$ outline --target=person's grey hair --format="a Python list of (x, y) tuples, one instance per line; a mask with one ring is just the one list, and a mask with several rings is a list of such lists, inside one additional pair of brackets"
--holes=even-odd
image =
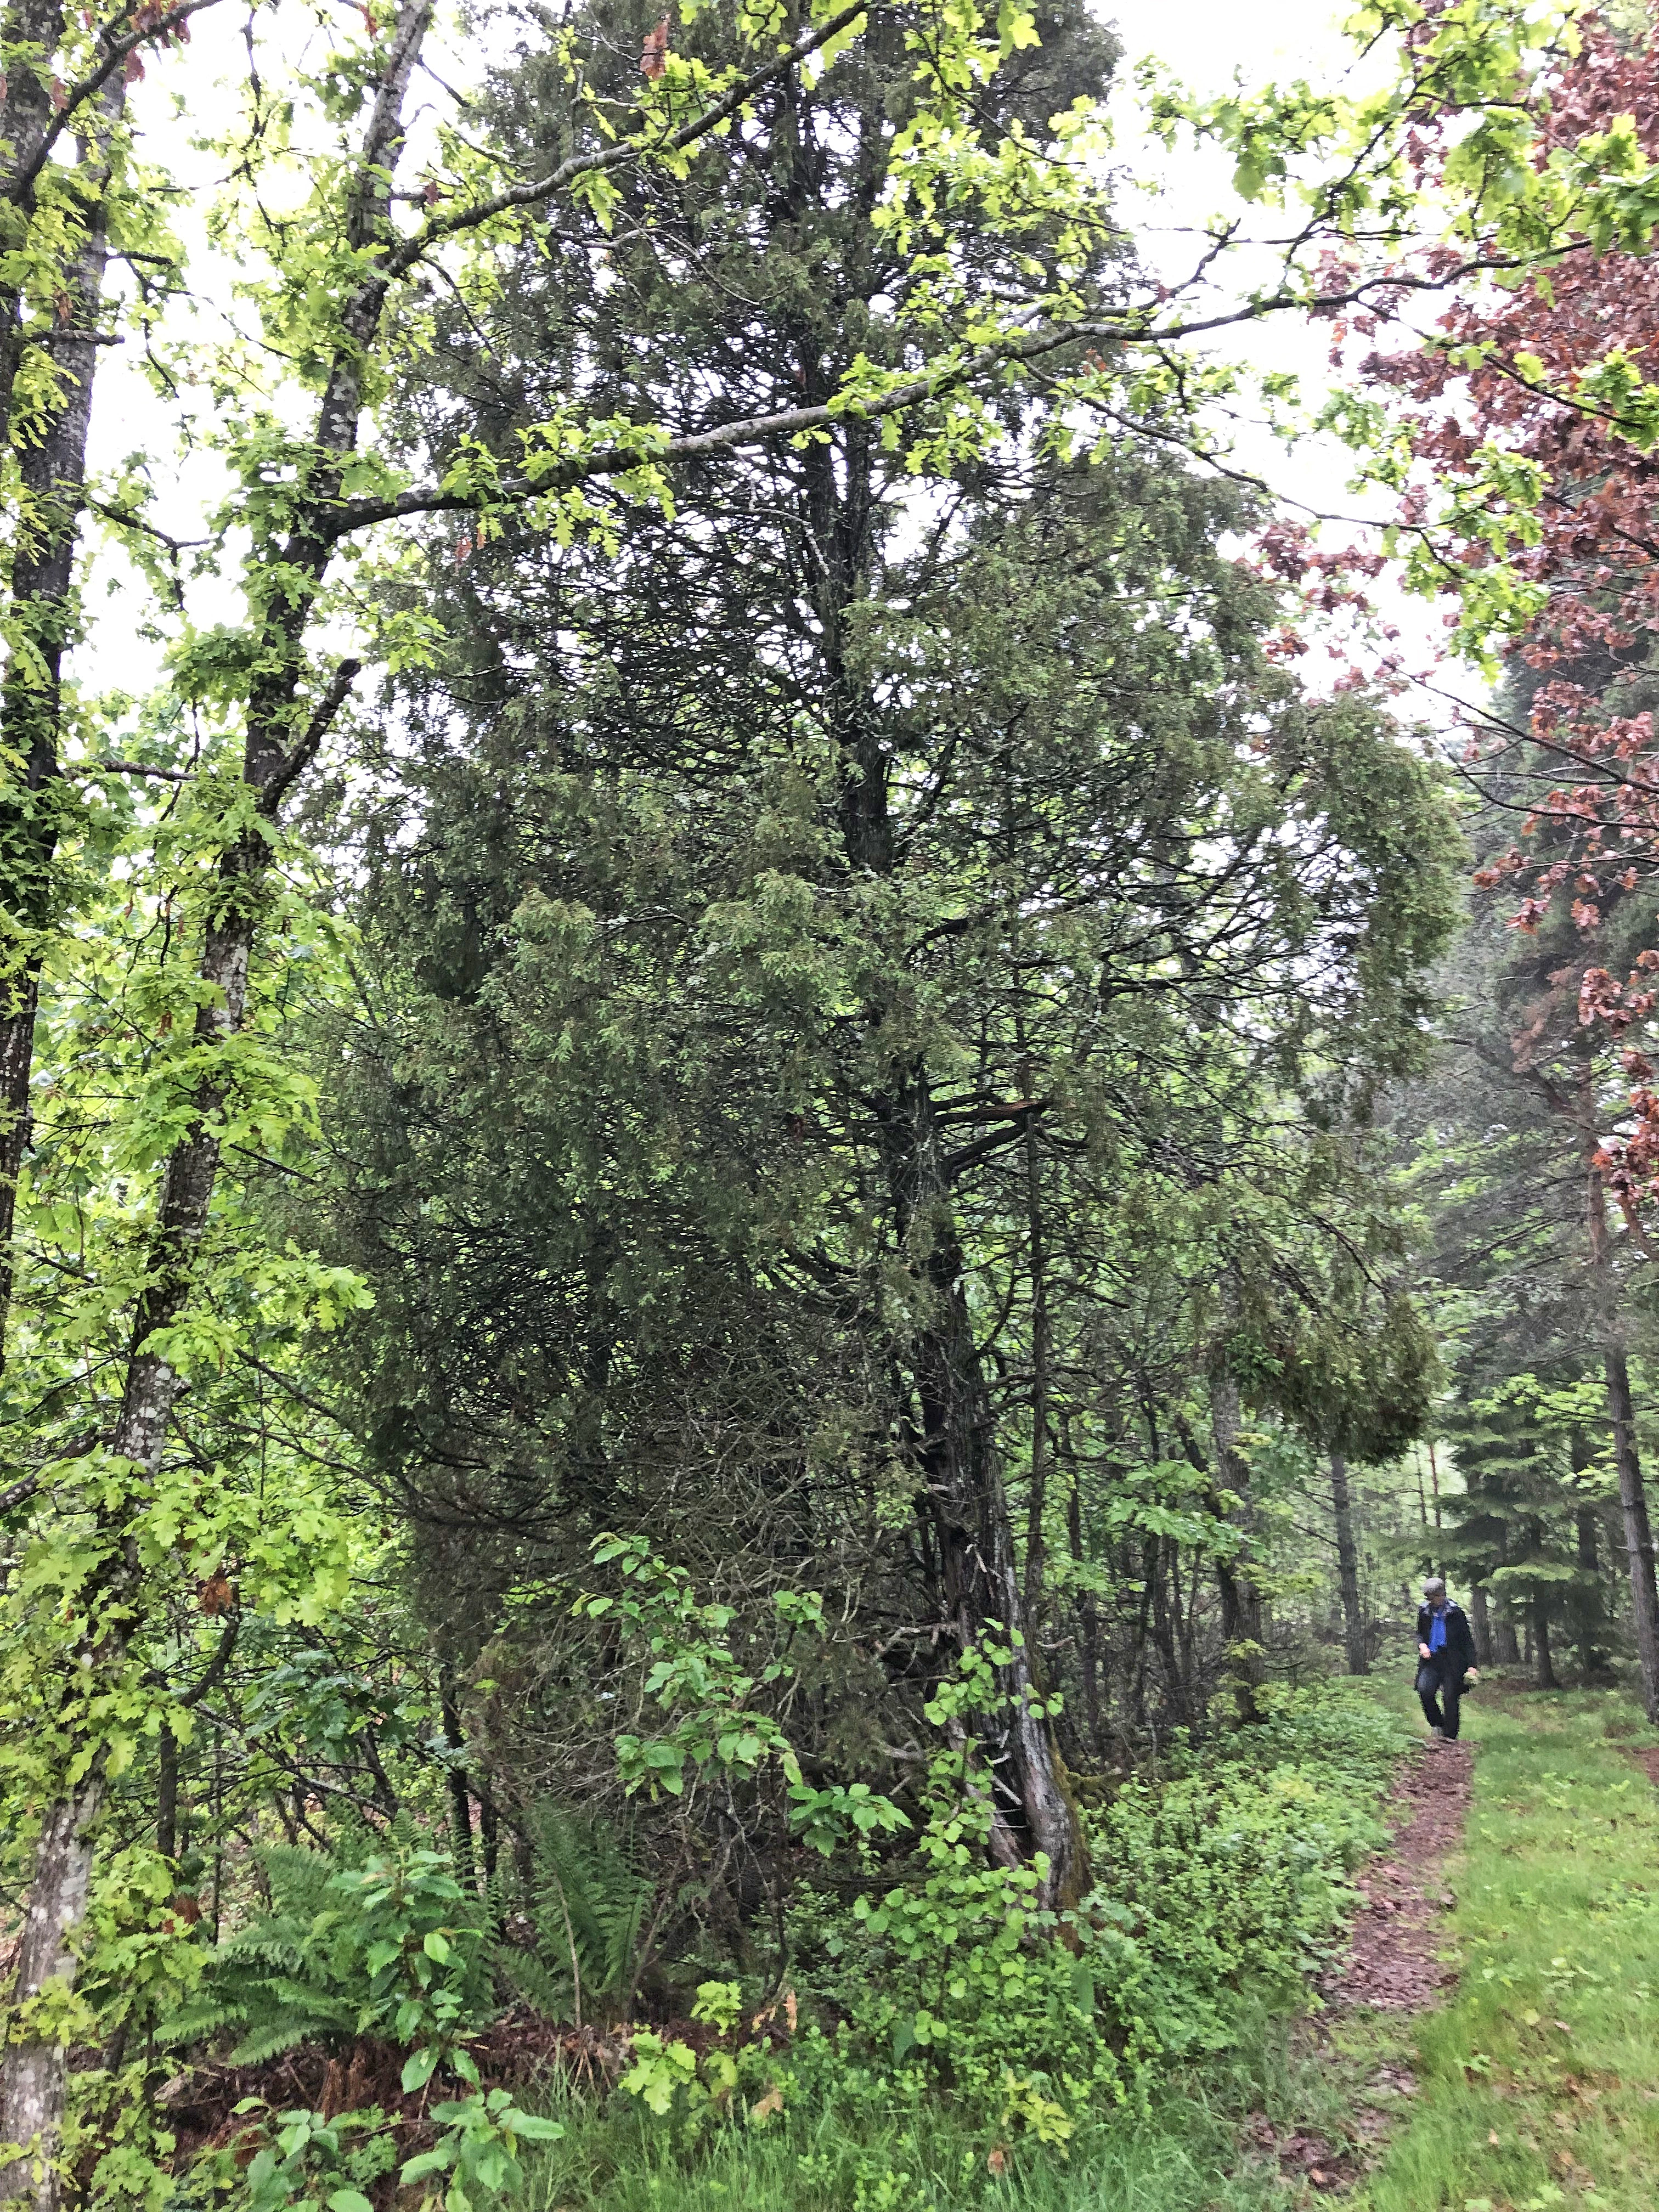
[(1425, 1596), (1431, 1599), (1444, 1594), (1446, 1587), (1443, 1579), (1438, 1577), (1430, 1577), (1425, 1580), (1422, 1587)]

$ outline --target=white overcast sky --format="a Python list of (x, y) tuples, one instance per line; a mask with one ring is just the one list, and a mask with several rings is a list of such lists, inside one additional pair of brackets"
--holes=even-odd
[[(1344, 79), (1358, 89), (1366, 70), (1387, 66), (1383, 56), (1364, 64), (1341, 30), (1351, 0), (1121, 0), (1101, 9), (1124, 40), (1126, 80), (1141, 58), (1152, 56), (1200, 95), (1225, 94), (1240, 80), (1249, 88), (1303, 77), (1328, 86)], [(1227, 204), (1229, 174), (1225, 161), (1125, 149), (1151, 187), (1126, 214), (1140, 232), (1146, 257), (1176, 270), (1191, 264), (1182, 234)], [(1352, 459), (1334, 439), (1309, 439), (1291, 449), (1266, 433), (1242, 423), (1235, 432), (1237, 457), (1288, 501), (1318, 513), (1384, 519), (1384, 505), (1373, 495), (1356, 495), (1349, 489)], [(1444, 609), (1400, 593), (1385, 575), (1371, 593), (1383, 617), (1399, 628), (1406, 667), (1432, 678), (1401, 698), (1401, 711), (1443, 729), (1455, 720), (1455, 700), (1479, 702), (1487, 688), (1476, 670), (1443, 659)], [(1222, 349), (1258, 368), (1295, 372), (1307, 397), (1316, 403), (1331, 380), (1328, 331), (1287, 316), (1238, 329), (1219, 342)], [(1334, 544), (1352, 535), (1331, 526), (1324, 542)]]
[[(1115, 23), (1127, 51), (1123, 82), (1132, 82), (1133, 64), (1148, 54), (1200, 94), (1224, 92), (1238, 73), (1249, 85), (1303, 75), (1328, 83), (1348, 70), (1353, 56), (1339, 29), (1348, 0), (1095, 0), (1102, 15)], [(1126, 135), (1119, 148), (1127, 167), (1155, 189), (1133, 196), (1123, 214), (1141, 235), (1146, 259), (1173, 272), (1190, 265), (1194, 249), (1181, 234), (1227, 204), (1228, 166), (1185, 150), (1173, 158)], [(153, 131), (182, 94), (188, 124), (211, 112), (214, 81), (244, 68), (240, 21), (228, 7), (198, 17), (191, 46), (154, 68), (137, 101)], [(1288, 498), (1326, 512), (1380, 511), (1374, 502), (1356, 501), (1346, 488), (1348, 459), (1335, 444), (1310, 441), (1291, 451), (1244, 422), (1236, 429), (1236, 457)], [(161, 453), (170, 440), (167, 415), (146, 389), (130, 353), (105, 358), (94, 411), (94, 464), (105, 467), (137, 447)], [(101, 609), (89, 658), (106, 680), (142, 683), (154, 656), (132, 646), (135, 599), (117, 583), (125, 563), (106, 556), (90, 599)], [(1232, 332), (1224, 343), (1233, 354), (1257, 367), (1295, 370), (1314, 394), (1328, 380), (1325, 336), (1288, 318)], [(1443, 635), (1438, 611), (1387, 594), (1387, 614), (1403, 631), (1408, 667), (1427, 665)], [(191, 507), (210, 494), (216, 471), (198, 466), (173, 476), (173, 526), (189, 532)], [(234, 618), (230, 593), (216, 607), (211, 589), (200, 593), (198, 618)], [(1446, 712), (1427, 694), (1401, 702), (1406, 712), (1443, 723)], [(453, 82), (468, 73), (470, 56), (451, 46), (440, 70)], [(1468, 673), (1440, 675), (1465, 696), (1480, 687)], [(1119, 100), (1120, 127), (1133, 115), (1133, 100)], [(179, 151), (184, 173), (200, 161)], [(98, 586), (118, 586), (110, 599)]]

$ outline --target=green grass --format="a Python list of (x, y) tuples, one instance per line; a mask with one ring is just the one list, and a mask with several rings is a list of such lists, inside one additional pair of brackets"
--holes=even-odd
[(1240, 2157), (1238, 2128), (1246, 2114), (1264, 2112), (1288, 2129), (1317, 2112), (1333, 2130), (1340, 2125), (1343, 2094), (1320, 2060), (1291, 2054), (1283, 2017), (1259, 2016), (1231, 2058), (1175, 2086), (1139, 2117), (1120, 2116), (1079, 2132), (1063, 2159), (1037, 2146), (1014, 2149), (1004, 2178), (989, 2182), (983, 2136), (969, 2135), (942, 2104), (892, 2114), (884, 2124), (854, 2122), (836, 2105), (764, 2134), (722, 2135), (690, 2160), (678, 2156), (662, 2133), (631, 2113), (601, 2117), (569, 2110), (570, 2135), (539, 2155), (513, 2212), (952, 2212), (971, 2205), (981, 2212), (1288, 2212), (1304, 2196), (1279, 2176), (1275, 2163)]
[(1474, 1801), (1462, 1861), (1449, 1869), (1459, 1901), (1446, 1929), (1462, 1977), (1452, 2003), (1418, 2023), (1415, 2039), (1419, 2093), (1382, 2164), (1353, 2200), (1354, 2212), (1532, 2212), (1562, 2203), (1613, 2212), (1650, 2212), (1659, 2197), (1659, 1795), (1628, 1754), (1632, 1744), (1653, 1742), (1623, 1696), (1589, 1692), (1538, 1696), (1480, 1691), (1466, 1708), (1466, 1735), (1478, 1746)]
[[(1474, 1799), (1463, 1854), (1444, 1870), (1459, 1902), (1445, 1923), (1446, 1950), (1462, 1978), (1447, 2008), (1413, 2021), (1364, 2015), (1312, 2027), (1267, 2013), (1254, 2019), (1231, 2056), (1164, 2088), (1139, 2117), (1119, 2116), (1080, 2130), (1064, 2160), (1038, 2147), (1016, 2148), (1003, 2179), (988, 2181), (983, 2136), (969, 2136), (940, 2102), (904, 2111), (838, 2105), (785, 2116), (772, 2131), (721, 2135), (688, 2158), (635, 2112), (568, 2106), (569, 2135), (538, 2157), (513, 2212), (1297, 2212), (1340, 2200), (1353, 2212), (1544, 2212), (1558, 2204), (1593, 2212), (1650, 2212), (1659, 2199), (1659, 1796), (1628, 1754), (1654, 1739), (1622, 1695), (1577, 1692), (1540, 1698), (1491, 1687), (1466, 1706), (1466, 1735), (1478, 1746)], [(1251, 2146), (1243, 2124), (1254, 2116), (1352, 2146), (1387, 2096), (1375, 2091), (1379, 2069), (1404, 2065), (1419, 2077), (1379, 2162), (1348, 2197), (1334, 2200)], [(1403, 1687), (1378, 1684), (1377, 1698), (1402, 1717), (1413, 1704)]]

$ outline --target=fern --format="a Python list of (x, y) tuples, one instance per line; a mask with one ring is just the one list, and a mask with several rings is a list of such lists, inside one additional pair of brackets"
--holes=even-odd
[(578, 1974), (584, 2009), (625, 1993), (653, 1885), (635, 1862), (629, 1840), (607, 1823), (546, 1803), (539, 1808), (532, 1829), (537, 1874), (528, 1905), (536, 1938), (535, 1952), (507, 1954), (501, 1963), (520, 1992), (541, 2010), (556, 2016), (575, 2001)]
[[(256, 2065), (307, 2041), (339, 2048), (369, 2033), (390, 2033), (399, 2042), (463, 2032), (484, 2018), (484, 1977), (475, 1954), (477, 1915), (431, 1853), (416, 1850), (353, 1870), (323, 1853), (275, 1846), (259, 1855), (271, 1897), (268, 1911), (217, 1946), (198, 1991), (161, 2029), (162, 2039), (174, 2046), (236, 2037), (227, 2055), (232, 2063)], [(424, 1948), (424, 1936), (441, 1926), (446, 1934), (445, 1969), (436, 1975)]]
[(338, 1869), (335, 1861), (319, 1853), (279, 1845), (259, 1854), (272, 1900), (268, 1912), (218, 1945), (199, 1992), (165, 2026), (164, 2039), (174, 2045), (217, 2039), (234, 2032), (239, 2038), (227, 2055), (233, 2064), (257, 2064), (308, 2040), (337, 2042), (351, 2038), (361, 2006), (349, 1996), (354, 1944), (337, 1898), (329, 1895), (329, 1885)]

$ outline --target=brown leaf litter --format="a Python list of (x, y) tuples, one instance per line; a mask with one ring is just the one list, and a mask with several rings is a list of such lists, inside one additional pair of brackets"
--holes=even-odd
[(1356, 1885), (1361, 1904), (1355, 1917), (1348, 1954), (1321, 1987), (1328, 2010), (1350, 2011), (1364, 2008), (1401, 2013), (1416, 2013), (1432, 2008), (1456, 1980), (1456, 1971), (1437, 1955), (1443, 1944), (1442, 1917), (1456, 1901), (1446, 1887), (1445, 1866), (1460, 1845), (1472, 1791), (1472, 1755), (1467, 1746), (1435, 1741), (1405, 1763), (1390, 1794), (1388, 1818), (1394, 1832), (1391, 1846), (1362, 1870)]

